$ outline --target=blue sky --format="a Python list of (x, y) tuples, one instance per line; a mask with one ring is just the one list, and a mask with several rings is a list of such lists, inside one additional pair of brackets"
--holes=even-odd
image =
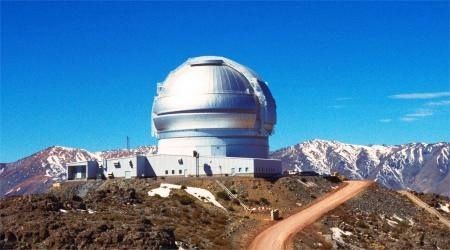
[(97, 150), (125, 147), (127, 134), (131, 139), (132, 146), (157, 143), (150, 135), (150, 109), (156, 86), (174, 68), (190, 57), (202, 55), (219, 55), (228, 57), (252, 68), (266, 80), (277, 102), (278, 120), (275, 134), (270, 139), (271, 148), (275, 149), (314, 138), (330, 139), (359, 144), (396, 144), (421, 141), (426, 142), (450, 141), (449, 2), (349, 2), (229, 3), (79, 2), (1, 2), (1, 125), (0, 162), (7, 162), (16, 160), (53, 144)]

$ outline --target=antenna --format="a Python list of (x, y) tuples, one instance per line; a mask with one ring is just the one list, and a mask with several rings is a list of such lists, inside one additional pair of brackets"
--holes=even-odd
[(130, 149), (130, 140), (129, 136), (126, 136), (126, 140), (127, 148), (128, 152)]

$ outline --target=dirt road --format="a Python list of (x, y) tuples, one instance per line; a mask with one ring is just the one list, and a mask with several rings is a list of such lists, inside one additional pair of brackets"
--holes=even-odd
[(271, 250), (288, 249), (289, 241), (298, 232), (307, 226), (311, 224), (320, 218), (326, 213), (332, 210), (358, 194), (373, 183), (369, 181), (346, 181), (347, 185), (333, 193), (326, 195), (323, 199), (319, 199), (318, 201), (307, 208), (277, 223), (258, 234), (252, 242), (249, 247), (250, 250)]
[(398, 191), (398, 192), (404, 195), (408, 198), (418, 206), (425, 209), (426, 211), (435, 216), (445, 225), (450, 229), (450, 221), (448, 220), (444, 217), (437, 211), (435, 209), (431, 207), (423, 201), (418, 197), (411, 193), (405, 190)]

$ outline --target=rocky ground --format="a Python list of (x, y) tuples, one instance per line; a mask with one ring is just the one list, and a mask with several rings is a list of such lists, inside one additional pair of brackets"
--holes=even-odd
[(412, 191), (413, 195), (414, 194), (430, 206), (434, 208), (442, 215), (449, 220), (450, 220), (450, 197), (443, 196), (435, 194), (431, 194), (419, 193)]
[(360, 195), (334, 210), (296, 236), (295, 249), (401, 249), (447, 249), (450, 245), (450, 231), (435, 218), (412, 203), (405, 197), (393, 191), (374, 185)]
[[(223, 177), (221, 178), (207, 178), (145, 179), (72, 182), (63, 183), (60, 188), (53, 188), (47, 194), (10, 197), (0, 200), (0, 249), (20, 248), (24, 249), (37, 248), (67, 249), (82, 248), (104, 249), (109, 248), (148, 248), (152, 249), (169, 248), (176, 248), (181, 245), (188, 248), (219, 249), (243, 248), (257, 227), (269, 223), (269, 212), (271, 208), (278, 208), (286, 216), (300, 209), (319, 196), (337, 187), (338, 183), (318, 177), (287, 177), (276, 180), (257, 179), (248, 177)], [(192, 197), (182, 190), (173, 190), (168, 198), (148, 196), (147, 192), (159, 186), (163, 182), (205, 188), (212, 192), (227, 211)], [(237, 200), (229, 199), (215, 181), (220, 180), (248, 206), (254, 210), (251, 214), (243, 209)]]
[[(19, 196), (0, 199), (0, 249), (20, 248), (24, 249), (37, 248), (63, 249), (86, 248), (104, 249), (108, 248), (169, 249), (178, 247), (208, 249), (243, 249), (258, 232), (271, 223), (269, 215), (270, 209), (280, 209), (282, 217), (286, 217), (302, 209), (318, 197), (339, 187), (341, 183), (336, 178), (308, 177), (297, 176), (271, 180), (243, 177), (186, 178), (114, 180), (63, 183), (60, 188), (52, 188), (47, 194), (37, 195)], [(322, 219), (299, 234), (295, 242), (296, 249), (326, 248), (336, 248), (348, 249), (357, 248), (388, 249), (394, 248), (437, 249), (447, 249), (450, 244), (450, 232), (434, 218), (414, 205), (406, 198), (397, 193), (377, 186), (373, 186), (355, 199), (334, 210)], [(172, 191), (169, 197), (149, 196), (148, 192), (162, 183), (170, 183), (207, 189), (211, 192), (227, 211), (194, 198), (181, 189)], [(245, 204), (254, 211), (250, 213), (241, 206), (238, 200), (230, 199), (216, 182), (221, 182)], [(447, 203), (446, 198), (430, 196), (429, 202)]]

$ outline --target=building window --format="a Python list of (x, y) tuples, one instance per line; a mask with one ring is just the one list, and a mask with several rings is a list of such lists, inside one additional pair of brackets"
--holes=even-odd
[(248, 172), (249, 168), (247, 166), (245, 169), (245, 172)]
[(179, 170), (179, 174), (182, 174), (182, 170)]
[(121, 166), (120, 167), (120, 162), (115, 162), (113, 163), (115, 168), (120, 168)]
[(165, 174), (168, 175), (168, 170), (165, 170)]
[(238, 172), (241, 172), (241, 168), (240, 169), (239, 167)]
[(172, 170), (172, 174), (175, 174), (175, 170)]

